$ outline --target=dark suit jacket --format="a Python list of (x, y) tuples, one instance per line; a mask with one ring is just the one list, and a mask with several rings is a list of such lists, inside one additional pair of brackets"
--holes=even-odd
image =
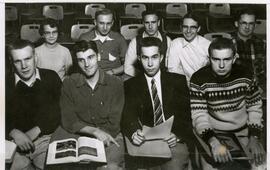
[[(164, 114), (166, 120), (174, 114), (174, 121), (172, 129), (172, 132), (178, 137), (188, 144), (194, 139), (190, 138), (193, 136), (192, 129), (190, 102), (189, 90), (187, 86), (187, 82), (185, 76), (173, 73), (161, 72), (161, 81), (162, 99)], [(152, 103), (145, 76), (142, 74), (128, 80), (124, 83), (125, 93), (125, 103), (122, 115), (121, 127), (124, 135), (131, 139), (132, 134), (138, 129), (141, 129), (141, 127), (138, 120), (140, 120), (143, 125), (152, 126), (154, 125), (153, 110)]]

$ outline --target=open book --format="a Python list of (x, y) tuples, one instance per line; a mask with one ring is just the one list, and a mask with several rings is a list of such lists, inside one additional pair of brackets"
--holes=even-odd
[(13, 160), (13, 158), (15, 154), (17, 146), (14, 142), (6, 140), (5, 141), (5, 162), (7, 163), (11, 163)]
[(55, 141), (49, 145), (47, 160), (47, 164), (57, 164), (66, 163), (79, 162), (83, 163), (92, 162), (106, 162), (106, 158), (104, 146), (103, 142), (93, 138), (85, 137), (79, 137), (78, 140), (72, 138), (61, 140)]
[(152, 127), (143, 126), (142, 129), (145, 138), (145, 142), (139, 146), (134, 145), (127, 137), (125, 137), (125, 141), (127, 146), (127, 148), (129, 155), (134, 156), (152, 157), (167, 158), (171, 158), (171, 151), (169, 147), (167, 142), (163, 140), (163, 139), (168, 137), (170, 134), (172, 126), (174, 120), (174, 116), (173, 116), (161, 124), (151, 128)]

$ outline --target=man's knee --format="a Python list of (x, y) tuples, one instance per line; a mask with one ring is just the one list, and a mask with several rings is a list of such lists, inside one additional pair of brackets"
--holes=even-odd
[(30, 159), (28, 157), (17, 152), (16, 152), (14, 156), (14, 158), (10, 169), (13, 170), (24, 170), (22, 169), (29, 170), (34, 169), (31, 163), (32, 163)]

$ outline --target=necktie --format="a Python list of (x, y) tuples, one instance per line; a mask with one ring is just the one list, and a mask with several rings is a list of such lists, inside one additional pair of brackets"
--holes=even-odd
[(154, 105), (154, 126), (158, 125), (163, 122), (163, 116), (161, 103), (157, 93), (157, 89), (156, 86), (155, 81), (153, 78), (151, 81), (152, 87), (151, 85), (152, 97)]

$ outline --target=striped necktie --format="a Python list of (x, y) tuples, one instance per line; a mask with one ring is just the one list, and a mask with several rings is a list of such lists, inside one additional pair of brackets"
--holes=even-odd
[(162, 108), (160, 100), (157, 93), (157, 88), (155, 83), (155, 79), (152, 79), (151, 81), (152, 87), (151, 85), (152, 97), (154, 105), (154, 126), (158, 125), (163, 122), (163, 118), (164, 116), (162, 112)]

